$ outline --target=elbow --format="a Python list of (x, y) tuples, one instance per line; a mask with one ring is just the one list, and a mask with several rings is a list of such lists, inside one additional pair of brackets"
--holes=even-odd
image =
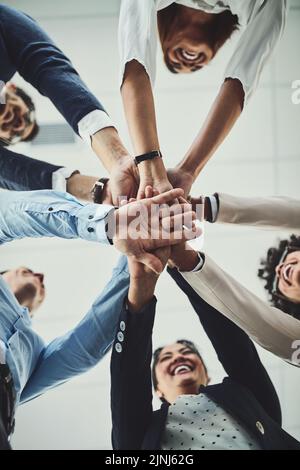
[(139, 86), (139, 84), (143, 83), (144, 79), (149, 80), (149, 78), (146, 71), (144, 66), (139, 62), (135, 59), (132, 60), (126, 63), (123, 76), (123, 80), (121, 86), (121, 91), (123, 91), (128, 86)]

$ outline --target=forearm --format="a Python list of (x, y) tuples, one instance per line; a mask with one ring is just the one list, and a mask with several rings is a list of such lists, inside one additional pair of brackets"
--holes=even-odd
[(21, 402), (27, 401), (44, 392), (88, 370), (99, 362), (109, 350), (113, 342), (119, 324), (119, 320), (124, 304), (129, 284), (129, 276), (126, 258), (122, 257), (114, 271), (113, 276), (80, 323), (72, 330), (51, 342), (45, 349), (38, 366), (32, 375), (21, 396)]
[(105, 228), (105, 218), (112, 209), (111, 205), (82, 204), (70, 195), (53, 191), (48, 191), (14, 192), (9, 191), (1, 193), (0, 199), (0, 244), (27, 237), (37, 238), (38, 237), (56, 237), (69, 239), (80, 238), (90, 241), (95, 241), (104, 243), (108, 243)]
[(219, 210), (216, 222), (255, 226), (266, 228), (275, 228), (287, 230), (295, 232), (300, 232), (300, 222), (299, 218), (300, 210), (300, 200), (291, 198), (283, 197), (240, 197), (219, 193), (218, 195), (219, 201)]
[(95, 133), (92, 137), (92, 147), (94, 151), (99, 158), (106, 169), (110, 174), (114, 167), (122, 164), (124, 160), (130, 157), (129, 153), (122, 143), (117, 130), (113, 127), (107, 127), (109, 128), (102, 129)]
[(196, 178), (205, 165), (229, 133), (242, 112), (244, 96), (242, 84), (237, 80), (228, 79), (224, 82), (218, 95), (198, 135), (191, 146), (180, 165), (184, 169)]
[(181, 244), (173, 247), (171, 251), (171, 255), (169, 261), (169, 267), (176, 267), (179, 271), (184, 272), (188, 272), (193, 271), (199, 263), (199, 257), (198, 253), (194, 250), (190, 248), (185, 244)]
[(31, 158), (27, 156), (12, 151), (4, 147), (0, 146), (0, 187), (11, 190), (24, 191), (47, 189), (52, 189), (52, 174), (63, 167), (50, 164), (50, 163)]
[(292, 361), (293, 353), (293, 346), (294, 342), (300, 339), (300, 323), (297, 319), (290, 316), (278, 309), (270, 306), (265, 302), (260, 299), (219, 267), (206, 254), (204, 266), (200, 271), (193, 273), (188, 272), (181, 274), (184, 278), (201, 298), (216, 309), (241, 328), (255, 341), (264, 348), (272, 352), (278, 356), (288, 361)]
[(146, 305), (150, 303), (154, 296), (155, 288), (158, 277), (150, 273), (149, 275), (142, 277), (139, 279), (130, 279), (130, 285), (128, 295), (128, 307), (131, 313), (136, 313), (142, 310)]
[(131, 61), (126, 67), (124, 78), (121, 91), (125, 113), (129, 129), (135, 152), (137, 155), (159, 149), (159, 145), (156, 124), (154, 101), (150, 80), (143, 66), (136, 61)]

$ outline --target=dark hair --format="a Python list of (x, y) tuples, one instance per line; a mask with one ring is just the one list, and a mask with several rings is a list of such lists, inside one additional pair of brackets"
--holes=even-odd
[(276, 274), (275, 269), (279, 262), (286, 248), (296, 251), (300, 250), (300, 238), (292, 234), (289, 240), (280, 240), (278, 247), (272, 247), (268, 250), (266, 259), (261, 260), (261, 267), (258, 271), (258, 277), (264, 280), (265, 282), (264, 288), (268, 291), (271, 303), (275, 307), (280, 309), (286, 313), (299, 319), (300, 321), (300, 304), (295, 303), (283, 296), (278, 295), (273, 292), (273, 286)]
[(0, 272), (0, 275), (3, 275), (7, 272), (9, 271), (8, 270)]
[[(16, 95), (20, 97), (28, 108), (29, 111), (35, 111), (35, 107), (34, 103), (29, 95), (22, 89), (16, 86), (15, 91)], [(21, 141), (24, 142), (28, 142), (32, 141), (36, 137), (39, 132), (39, 126), (36, 121), (34, 121), (34, 125), (30, 133), (26, 138), (22, 138)], [(1, 140), (1, 145), (6, 146), (10, 145), (10, 142), (8, 142)]]
[[(35, 111), (35, 105), (31, 97), (22, 89), (18, 87), (17, 86), (15, 92), (17, 96), (18, 96), (22, 99), (30, 111)], [(22, 142), (28, 142), (33, 140), (37, 135), (39, 131), (39, 127), (36, 121), (35, 120), (34, 125), (34, 126), (30, 134), (24, 139), (22, 139)]]
[(35, 111), (35, 106), (33, 101), (31, 97), (22, 89), (18, 87), (16, 87), (15, 90), (15, 94), (21, 98), (24, 102), (30, 111)]
[[(201, 26), (206, 40), (213, 52), (213, 58), (220, 47), (230, 38), (234, 31), (239, 28), (238, 16), (233, 14), (228, 9), (226, 11), (213, 15), (213, 19), (208, 23)], [(169, 6), (159, 11), (157, 15), (158, 27), (161, 45), (163, 43), (172, 25), (181, 14), (180, 10), (183, 6), (174, 3)], [(164, 58), (167, 68), (173, 73), (178, 73), (178, 71), (169, 63), (167, 55), (164, 54)]]
[[(156, 366), (158, 362), (161, 351), (163, 350), (165, 346), (158, 348), (154, 351), (153, 355), (152, 372), (152, 380), (154, 389), (157, 390), (158, 383), (156, 373)], [(177, 344), (181, 344), (187, 347), (188, 348), (200, 358), (204, 367), (205, 372), (208, 374), (207, 368), (197, 347), (193, 342), (185, 339), (180, 339), (176, 341)]]

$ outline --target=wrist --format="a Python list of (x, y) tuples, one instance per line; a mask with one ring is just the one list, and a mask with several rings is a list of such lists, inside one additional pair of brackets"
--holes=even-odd
[(183, 248), (179, 250), (172, 250), (170, 259), (172, 266), (177, 268), (180, 271), (185, 272), (189, 272), (194, 270), (195, 268), (199, 263), (199, 256), (197, 252), (189, 248)]
[(137, 312), (141, 310), (145, 306), (153, 299), (154, 295), (155, 288), (158, 277), (151, 274), (144, 277), (142, 276), (138, 279), (130, 279), (130, 285), (128, 295), (128, 305), (129, 309), (133, 312)]
[(154, 159), (141, 162), (138, 166), (140, 177), (142, 179), (146, 179), (151, 177), (157, 181), (163, 181), (167, 179), (167, 175), (165, 167), (162, 158), (158, 157), (154, 158)]
[(92, 197), (91, 190), (95, 184), (98, 179), (97, 177), (83, 175), (79, 173), (73, 173), (66, 181), (66, 191), (74, 196), (79, 199), (92, 202)]
[(100, 130), (92, 136), (92, 147), (95, 152), (101, 160), (103, 164), (107, 171), (111, 172), (114, 167), (119, 165), (125, 161), (126, 159), (131, 158), (128, 151), (124, 146), (121, 141), (119, 135), (117, 131), (114, 127), (109, 127)]
[(192, 182), (194, 182), (199, 173), (197, 167), (190, 162), (188, 158), (186, 159), (184, 159), (176, 168), (180, 170), (184, 175), (192, 180)]

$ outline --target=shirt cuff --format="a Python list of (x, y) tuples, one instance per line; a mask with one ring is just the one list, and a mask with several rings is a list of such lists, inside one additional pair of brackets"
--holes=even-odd
[(198, 254), (199, 261), (197, 265), (190, 271), (178, 271), (182, 274), (189, 273), (193, 273), (197, 272), (201, 270), (204, 264), (204, 260), (200, 253), (196, 253)]
[(71, 170), (67, 168), (64, 167), (52, 173), (52, 189), (56, 191), (62, 192), (66, 192), (66, 189), (67, 185), (66, 180), (75, 173), (80, 171), (76, 170)]
[(79, 121), (78, 126), (78, 130), (79, 134), (84, 141), (91, 147), (91, 137), (97, 132), (102, 129), (109, 127), (115, 127), (110, 117), (102, 110), (97, 109), (87, 114), (87, 115)]
[(0, 364), (6, 364), (6, 348), (5, 344), (1, 339), (0, 341)]
[(96, 224), (96, 237), (98, 241), (103, 242), (107, 244), (111, 244), (111, 243), (108, 238), (107, 233), (107, 226), (106, 228), (107, 217), (109, 213), (116, 210), (115, 207), (109, 206), (111, 205), (101, 204), (97, 209), (95, 215), (95, 220), (99, 219), (99, 223)]
[(209, 200), (210, 200), (211, 210), (212, 218), (211, 222), (215, 222), (217, 218), (219, 209), (218, 206), (217, 198), (214, 194), (213, 196), (208, 196)]

